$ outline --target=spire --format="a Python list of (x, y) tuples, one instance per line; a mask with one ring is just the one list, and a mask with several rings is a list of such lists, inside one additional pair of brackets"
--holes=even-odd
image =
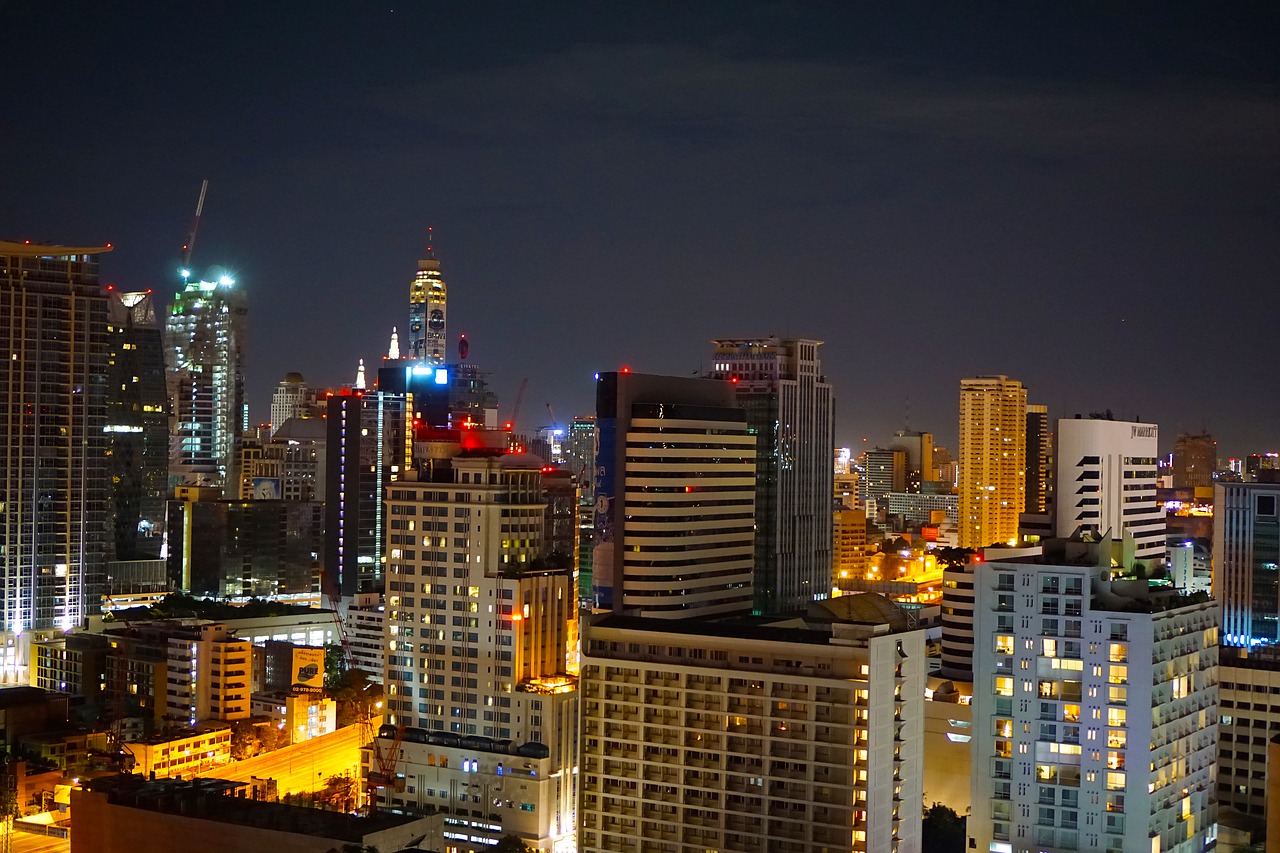
[(393, 326), (393, 329), (391, 335), (389, 351), (387, 358), (391, 360), (396, 360), (400, 359), (400, 352), (398, 335), (396, 327)]
[(436, 260), (436, 256), (434, 250), (434, 240), (433, 227), (428, 225), (427, 232), (427, 237), (426, 258), (432, 260)]
[(357, 374), (354, 387), (358, 390), (364, 390), (366, 387), (364, 359), (360, 357), (358, 365)]

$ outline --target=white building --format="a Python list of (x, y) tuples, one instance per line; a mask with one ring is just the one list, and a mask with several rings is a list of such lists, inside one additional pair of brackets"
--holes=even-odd
[(1158, 427), (1154, 424), (1077, 417), (1059, 419), (1057, 430), (1056, 528), (1059, 537), (1071, 537), (1079, 527), (1119, 539), (1124, 533), (1134, 536), (1136, 559), (1153, 562), (1151, 568), (1163, 565), (1166, 554), (1164, 507), (1156, 498), (1157, 483)]
[(345, 606), (344, 630), (353, 665), (366, 673), (370, 681), (382, 684), (384, 675), (386, 644), (386, 617), (382, 593), (357, 593)]
[(596, 618), (584, 632), (580, 850), (585, 851), (755, 851), (775, 853), (810, 851), (920, 851), (925, 672), (924, 631), (912, 629), (903, 610), (879, 595), (861, 593), (812, 604), (807, 618), (769, 624), (657, 619), (611, 614)]
[(1218, 728), (1217, 659), (1219, 608), (1203, 593), (1188, 595), (1138, 579), (1111, 580), (1118, 567), (1113, 544), (1052, 540), (1046, 547), (1053, 555), (982, 563), (976, 571), (973, 731), (972, 815), (967, 825), (977, 850), (997, 853), (1081, 850), (1202, 852), (1215, 836), (1216, 804), (1214, 793)]

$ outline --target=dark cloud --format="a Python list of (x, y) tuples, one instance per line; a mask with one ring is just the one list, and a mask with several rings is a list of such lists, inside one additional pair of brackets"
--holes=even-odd
[(377, 358), (393, 325), (404, 326), (406, 288), (428, 224), (435, 224), (451, 294), (451, 332), (464, 331), (506, 401), (527, 375), (530, 427), (550, 401), (561, 416), (591, 407), (591, 373), (619, 365), (687, 374), (706, 362), (711, 337), (778, 333), (822, 338), (844, 439), (887, 437), (910, 402), (912, 424), (954, 440), (958, 378), (993, 371), (1021, 377), (1058, 415), (1107, 408), (1160, 421), (1166, 433), (1209, 425), (1235, 453), (1274, 443), (1280, 399), (1256, 391), (1276, 309), (1280, 96), (1268, 38), (1274, 12), (1239, 8), (1231, 17), (1188, 9), (911, 5), (876, 11), (853, 4), (692, 4), (690, 9), (416, 5), (390, 13), (351, 3), (317, 3), (303, 16), (286, 7), (210, 6), (153, 16), (93, 10), (62, 25), (63, 63), (11, 52), (6, 79), (31, 103), (64, 104), (0, 134), (9, 173), (0, 206), (0, 236), (111, 239), (121, 248), (104, 266), (110, 278), (153, 285), (167, 280), (202, 176), (213, 182), (197, 255), (236, 267), (252, 301), (251, 403), (262, 416), (275, 380), (294, 369), (316, 382), (351, 381), (357, 357)]

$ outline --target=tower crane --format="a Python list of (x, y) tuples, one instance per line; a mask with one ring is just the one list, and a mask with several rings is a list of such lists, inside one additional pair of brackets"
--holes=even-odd
[(182, 249), (182, 267), (184, 274), (184, 278), (189, 274), (189, 265), (197, 234), (208, 185), (208, 179), (204, 179), (201, 186), (192, 227), (187, 240)]
[(514, 433), (518, 420), (521, 409), (524, 396), (529, 379), (525, 377), (520, 384), (512, 411), (511, 417), (507, 420), (505, 425), (508, 432)]

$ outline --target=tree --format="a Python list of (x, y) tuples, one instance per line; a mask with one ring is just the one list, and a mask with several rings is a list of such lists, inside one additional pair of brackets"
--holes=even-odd
[(233, 760), (242, 760), (253, 757), (262, 751), (263, 745), (258, 732), (258, 727), (248, 720), (239, 720), (232, 725), (231, 749), (231, 756)]
[(525, 844), (523, 840), (518, 836), (514, 835), (506, 835), (492, 848), (495, 853), (537, 853), (534, 849)]
[(962, 568), (967, 565), (971, 556), (975, 552), (971, 549), (947, 546), (935, 550), (937, 561), (945, 567), (954, 568)]
[(921, 848), (936, 853), (964, 853), (966, 846), (966, 819), (947, 806), (936, 802), (924, 811), (921, 827)]

